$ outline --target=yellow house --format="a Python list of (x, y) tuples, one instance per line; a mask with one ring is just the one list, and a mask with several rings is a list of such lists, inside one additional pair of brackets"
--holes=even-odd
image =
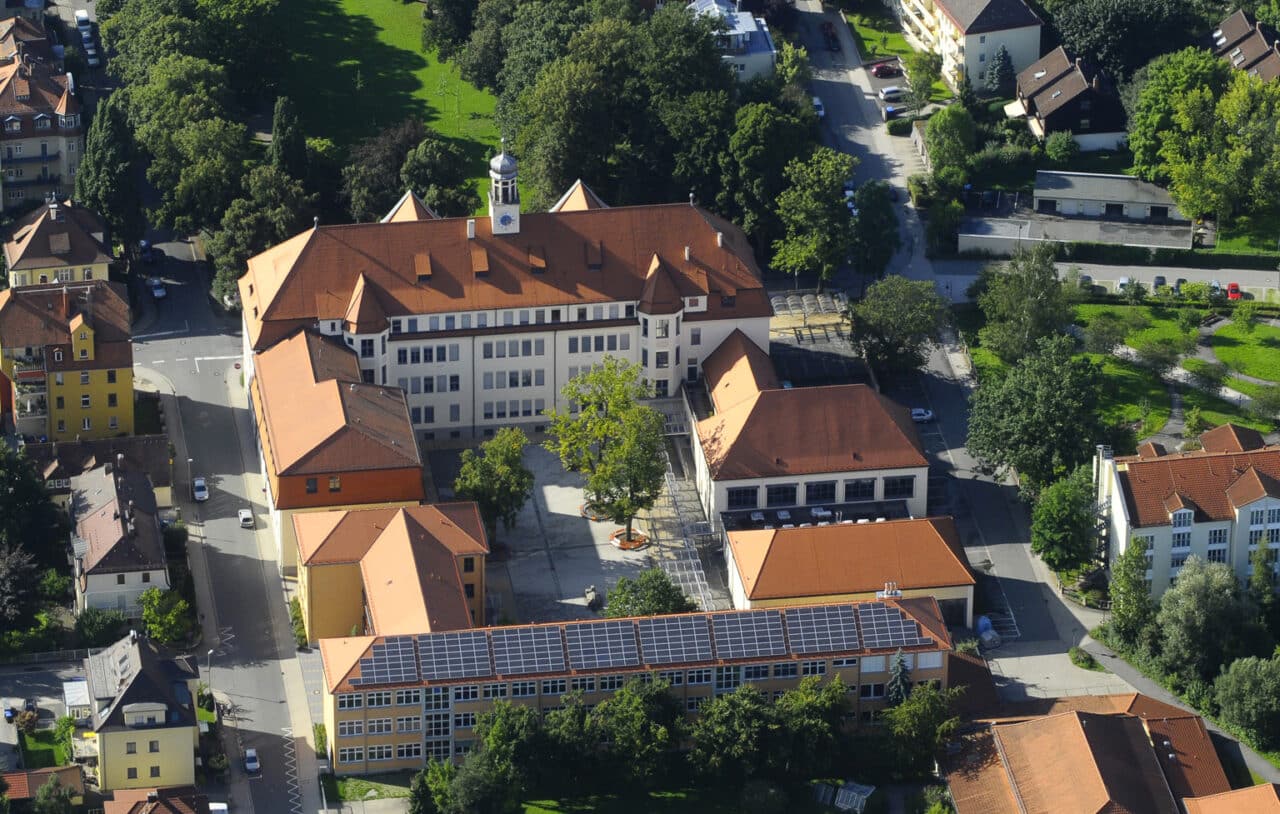
[(727, 532), (727, 552), (730, 589), (736, 608), (759, 608), (874, 599), (878, 596), (934, 597), (949, 624), (972, 627), (975, 579), (965, 558), (952, 517), (878, 521), (874, 522), (842, 522)]
[(462, 502), (420, 506), (296, 513), (292, 518), (297, 541), (299, 569), (299, 595), (309, 640), (378, 633), (383, 635), (467, 628), (485, 623), (485, 562), (489, 547), (476, 503)]
[(195, 758), (198, 751), (198, 727), (194, 699), (198, 670), (191, 658), (173, 655), (146, 639), (132, 634), (85, 660), (93, 708), (91, 726), (97, 746), (98, 785), (103, 790), (190, 785), (195, 783)]
[(129, 305), (123, 285), (102, 280), (86, 282), (39, 285), (0, 292), (0, 369), (6, 380), (0, 383), (0, 404), (12, 416), (17, 433), (30, 436), (46, 436), (53, 441), (104, 438), (134, 433), (133, 363)]
[(108, 279), (108, 267), (115, 259), (105, 241), (105, 225), (98, 214), (69, 200), (42, 206), (20, 219), (3, 248), (10, 289), (57, 282), (78, 282)]

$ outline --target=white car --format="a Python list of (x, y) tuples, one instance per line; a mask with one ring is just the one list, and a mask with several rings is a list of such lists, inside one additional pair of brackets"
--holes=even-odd
[(244, 764), (246, 772), (253, 774), (259, 772), (261, 767), (258, 755), (255, 748), (246, 748), (244, 756)]
[(196, 477), (192, 483), (192, 495), (194, 500), (198, 502), (203, 502), (209, 500), (209, 491), (205, 477)]
[(150, 291), (154, 299), (163, 299), (168, 295), (164, 283), (160, 278), (153, 277), (148, 279), (147, 284)]
[(934, 411), (922, 408), (912, 408), (911, 413), (912, 420), (917, 423), (925, 423), (932, 422), (935, 418)]
[(252, 510), (248, 509), (239, 509), (237, 514), (240, 527), (251, 529), (255, 527), (255, 522)]
[(91, 30), (92, 24), (89, 14), (87, 10), (82, 9), (75, 11), (74, 15), (77, 28), (82, 31)]
[(825, 109), (822, 101), (820, 97), (814, 96), (812, 99), (813, 106), (816, 114), (819, 119), (823, 119), (825, 116)]

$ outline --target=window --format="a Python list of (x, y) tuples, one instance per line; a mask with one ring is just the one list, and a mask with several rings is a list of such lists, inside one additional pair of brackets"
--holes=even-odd
[(134, 780), (132, 779), (137, 779), (138, 775), (137, 772), (137, 768), (133, 767), (127, 767), (127, 779)]
[(686, 709), (688, 712), (695, 713), (699, 711), (701, 707), (708, 699), (705, 697), (690, 697), (686, 699)]
[(1179, 554), (1171, 557), (1170, 564), (1170, 568), (1179, 568), (1183, 566), (1188, 558), (1188, 554)]
[(1272, 508), (1267, 510), (1267, 518), (1268, 524), (1280, 524), (1280, 508)]
[(832, 659), (832, 665), (833, 669), (857, 667), (858, 663), (858, 658), (854, 657), (848, 657), (844, 658)]
[(473, 573), (475, 570), (475, 557), (465, 557), (463, 560), (463, 573)]
[(339, 694), (337, 697), (337, 708), (340, 710), (358, 709), (363, 707), (363, 696), (359, 694)]
[(867, 479), (852, 479), (844, 481), (844, 498), (845, 502), (871, 501), (875, 500), (875, 486), (876, 482), (874, 478)]
[(396, 748), (397, 759), (405, 760), (406, 759), (420, 759), (422, 756), (422, 744), (419, 742), (406, 743), (398, 744)]
[(361, 344), (360, 351), (361, 358), (372, 358), (374, 355), (374, 339), (360, 339)]
[(658, 673), (658, 680), (667, 682), (671, 686), (683, 686), (685, 677), (683, 671), (662, 671)]
[(374, 691), (367, 693), (367, 706), (371, 708), (390, 706), (392, 703), (392, 691)]
[(795, 662), (784, 662), (773, 664), (773, 674), (774, 678), (792, 678), (798, 676), (798, 664)]
[(109, 369), (106, 373), (107, 384), (113, 384), (117, 383), (117, 371), (113, 369)]
[(460, 405), (454, 404), (449, 407), (450, 413), (450, 422), (456, 422), (460, 421)]
[(770, 485), (766, 487), (766, 505), (769, 507), (797, 505), (797, 484), (778, 484), (776, 485)]
[(91, 424), (91, 419), (87, 417), (82, 419), (82, 429), (87, 431), (92, 429)]
[(730, 509), (753, 509), (757, 507), (758, 503), (758, 487), (738, 487), (727, 489), (727, 507)]
[(669, 352), (663, 351), (659, 351), (655, 353), (655, 367), (661, 369), (670, 367), (670, 356)]
[(492, 684), (487, 684), (483, 686), (483, 697), (486, 699), (499, 699), (507, 697), (508, 688), (505, 683), (494, 683)]
[(914, 496), (914, 476), (907, 476), (903, 477), (884, 478), (884, 496), (886, 500), (897, 498), (910, 498)]
[(393, 755), (393, 747), (390, 745), (370, 745), (368, 748), (368, 761), (387, 761), (392, 759)]
[(717, 691), (725, 691), (732, 690), (740, 684), (741, 680), (741, 670), (736, 666), (720, 667), (715, 668), (715, 687)]
[(1172, 536), (1172, 548), (1190, 548), (1190, 532), (1175, 532)]
[(940, 669), (943, 664), (943, 654), (940, 652), (917, 653), (917, 669)]
[(318, 482), (317, 478), (307, 478), (305, 482), (305, 490), (307, 494), (314, 494), (318, 492)]
[(108, 407), (118, 407), (118, 397), (116, 393), (108, 393)]
[(605, 676), (601, 676), (599, 680), (599, 687), (601, 691), (615, 691), (619, 689), (624, 685), (626, 678), (624, 675), (609, 675)]
[(354, 737), (363, 735), (363, 721), (357, 720), (338, 721), (338, 737), (342, 738), (347, 737)]
[(1256, 547), (1261, 541), (1265, 533), (1265, 531), (1261, 529), (1250, 530), (1249, 537), (1249, 544), (1251, 548)]
[(453, 687), (453, 698), (454, 702), (476, 700), (479, 696), (479, 687), (476, 685), (464, 685)]
[(805, 489), (806, 497), (806, 504), (825, 503), (831, 503), (836, 501), (836, 481), (807, 482)]
[(397, 717), (397, 731), (401, 733), (418, 732), (422, 730), (422, 719), (416, 716)]
[(630, 347), (630, 335), (625, 333), (620, 335), (620, 342), (619, 346), (621, 351), (628, 351)]
[(467, 712), (463, 713), (456, 713), (454, 716), (454, 728), (470, 728), (475, 726), (477, 717), (476, 712)]
[(742, 681), (760, 681), (767, 680), (769, 676), (769, 669), (768, 665), (747, 665), (742, 668)]
[(659, 339), (665, 339), (669, 337), (670, 333), (670, 321), (665, 319), (655, 320), (655, 337)]
[(701, 328), (691, 328), (690, 339), (691, 345), (697, 346), (701, 344)]
[(545, 695), (550, 695), (565, 694), (567, 687), (567, 683), (565, 679), (548, 679), (542, 681), (542, 693)]
[(364, 750), (360, 747), (346, 747), (338, 749), (338, 758), (340, 763), (351, 763), (363, 761)]
[(860, 698), (865, 699), (879, 699), (884, 697), (885, 693), (885, 685), (882, 683), (875, 683), (871, 684), (862, 684), (859, 689)]
[(126, 743), (126, 754), (137, 754), (137, 743), (132, 741)]
[(426, 755), (429, 760), (446, 761), (450, 759), (450, 742), (447, 740), (431, 742), (426, 744)]
[(595, 692), (595, 682), (594, 678), (588, 677), (575, 677), (570, 679), (570, 691)]
[(1183, 528), (1190, 527), (1192, 523), (1192, 512), (1188, 510), (1179, 510), (1172, 515), (1172, 526), (1175, 528)]
[(150, 572), (143, 572), (141, 576), (141, 582), (145, 583), (149, 583), (151, 580), (151, 576)]
[(687, 683), (690, 685), (704, 685), (712, 683), (712, 670), (708, 668), (704, 669), (689, 670), (687, 673)]
[(426, 689), (425, 698), (425, 708), (429, 710), (435, 710), (448, 709), (450, 705), (448, 688), (440, 687), (434, 687)]
[(574, 336), (570, 336), (568, 340), (568, 353), (578, 353), (579, 344), (578, 343), (578, 337)]
[(329, 476), (328, 487), (329, 492), (341, 492), (341, 480), (340, 476)]
[(1226, 548), (1219, 548), (1217, 549), (1210, 549), (1207, 553), (1207, 561), (1211, 562), (1222, 563), (1226, 562)]
[(89, 408), (91, 405), (90, 395), (84, 393), (81, 397), (81, 408)]
[(126, 574), (117, 574), (117, 584), (121, 585), (125, 584), (126, 578)]
[(1226, 545), (1227, 541), (1227, 528), (1216, 528), (1209, 531), (1208, 544), (1211, 546)]
[(1265, 522), (1266, 512), (1264, 509), (1253, 509), (1250, 514), (1250, 525), (1261, 525)]
[(80, 374), (80, 385), (88, 385), (90, 382), (90, 373), (87, 371), (82, 371)]
[(876, 673), (885, 672), (886, 668), (886, 661), (885, 656), (869, 656), (862, 658), (862, 673)]
[(818, 676), (825, 675), (827, 670), (827, 663), (824, 661), (806, 661), (801, 663), (801, 672), (803, 676)]
[(537, 686), (535, 681), (518, 681), (511, 684), (511, 697), (531, 697), (537, 695)]
[(447, 713), (437, 713), (425, 715), (425, 723), (426, 737), (448, 737), (451, 730), (451, 716)]
[(392, 718), (379, 718), (377, 719), (370, 719), (367, 723), (367, 734), (372, 735), (387, 734), (392, 732)]

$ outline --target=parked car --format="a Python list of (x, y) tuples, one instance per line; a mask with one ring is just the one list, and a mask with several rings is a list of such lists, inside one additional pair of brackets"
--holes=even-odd
[(240, 527), (243, 528), (249, 528), (251, 529), (255, 527), (255, 522), (252, 510), (248, 509), (240, 509), (237, 514)]
[(202, 502), (209, 500), (209, 491), (205, 477), (195, 477), (192, 483), (192, 496), (195, 501)]
[(4, 704), (3, 716), (6, 723), (13, 723), (16, 717), (16, 712), (10, 704), (6, 701)]
[(902, 70), (896, 63), (888, 62), (883, 62), (872, 67), (871, 72), (872, 76), (879, 78), (887, 78), (896, 77), (902, 75)]
[(88, 11), (83, 9), (76, 10), (74, 15), (77, 28), (82, 31), (87, 30), (91, 30), (92, 24)]
[(899, 86), (889, 86), (879, 90), (878, 95), (879, 99), (883, 101), (890, 102), (901, 100), (905, 92), (903, 88)]
[(168, 295), (164, 283), (160, 278), (154, 277), (150, 277), (147, 282), (148, 287), (154, 299), (163, 299)]
[(1117, 281), (1117, 292), (1122, 293), (1126, 291), (1131, 282), (1130, 277), (1124, 276)]
[(1167, 278), (1162, 275), (1156, 275), (1153, 281), (1153, 291), (1158, 291), (1162, 287), (1167, 286)]
[(258, 773), (261, 767), (258, 755), (255, 748), (246, 748), (244, 755), (244, 765), (246, 772), (253, 774)]
[(835, 27), (830, 21), (821, 23), (821, 31), (829, 51), (839, 52), (841, 47)]
[(825, 116), (825, 109), (822, 101), (819, 96), (814, 96), (812, 99), (813, 106), (816, 114), (819, 119), (823, 119)]
[(92, 29), (79, 29), (79, 31), (83, 45), (90, 46), (93, 44), (93, 36)]
[(1089, 275), (1080, 275), (1078, 282), (1081, 289), (1086, 290), (1090, 290), (1093, 286), (1093, 278)]
[(912, 420), (916, 423), (926, 423), (931, 422), (935, 419), (935, 415), (932, 410), (921, 408), (912, 408), (911, 413)]
[(1242, 292), (1239, 284), (1235, 282), (1229, 282), (1227, 286), (1227, 296), (1228, 300), (1236, 301), (1242, 299)]

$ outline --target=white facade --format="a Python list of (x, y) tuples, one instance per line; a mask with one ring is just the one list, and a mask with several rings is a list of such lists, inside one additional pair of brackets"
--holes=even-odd
[(118, 610), (131, 619), (141, 618), (141, 609), (138, 603), (141, 594), (152, 587), (163, 591), (171, 588), (166, 568), (115, 573), (81, 575), (76, 580), (76, 595), (77, 613), (89, 607), (104, 610)]
[(1158, 599), (1176, 578), (1187, 558), (1193, 556), (1230, 565), (1242, 583), (1249, 579), (1251, 572), (1251, 557), (1260, 544), (1270, 548), (1273, 564), (1280, 549), (1280, 499), (1265, 497), (1235, 508), (1234, 519), (1227, 521), (1196, 522), (1190, 509), (1172, 512), (1166, 525), (1136, 527), (1129, 515), (1115, 460), (1108, 450), (1100, 448), (1093, 463), (1098, 502), (1109, 537), (1108, 559), (1111, 564), (1132, 544), (1139, 543), (1147, 550), (1148, 568), (1146, 578), (1153, 598)]
[(915, 47), (941, 54), (943, 58), (942, 76), (949, 86), (955, 89), (966, 74), (976, 86), (1001, 46), (1009, 53), (1015, 75), (1040, 59), (1040, 24), (1030, 25), (996, 31), (965, 34), (935, 0), (895, 0), (896, 10), (907, 40)]

